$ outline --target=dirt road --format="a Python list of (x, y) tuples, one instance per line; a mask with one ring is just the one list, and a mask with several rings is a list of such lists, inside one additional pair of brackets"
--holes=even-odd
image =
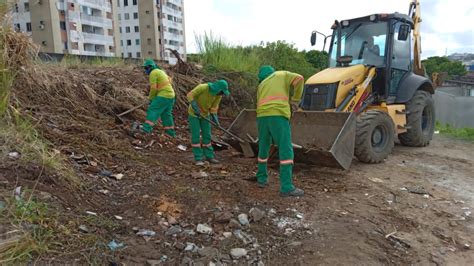
[[(88, 181), (86, 189), (76, 193), (65, 191), (47, 176), (38, 187), (38, 198), (46, 201), (60, 213), (58, 220), (74, 233), (68, 236), (59, 236), (61, 250), (43, 255), (39, 261), (52, 262), (73, 262), (155, 263), (208, 265), (211, 261), (230, 264), (304, 265), (325, 264), (331, 265), (376, 264), (436, 264), (467, 265), (474, 260), (474, 253), (470, 248), (474, 241), (474, 228), (470, 212), (474, 207), (474, 144), (437, 136), (430, 147), (418, 149), (396, 146), (393, 154), (384, 164), (368, 165), (355, 162), (349, 172), (301, 165), (295, 167), (296, 184), (306, 190), (306, 196), (300, 199), (283, 199), (278, 196), (277, 167), (272, 167), (269, 188), (259, 189), (255, 184), (242, 179), (254, 174), (255, 167), (253, 159), (242, 158), (231, 150), (217, 153), (224, 163), (220, 166), (200, 168), (191, 165), (192, 155), (177, 148), (177, 144), (187, 144), (184, 138), (174, 143), (158, 138), (152, 147), (136, 149), (132, 158), (113, 152), (101, 162), (112, 172), (125, 174), (121, 180), (101, 176), (89, 166), (76, 164), (77, 168)], [(25, 187), (32, 187), (36, 169), (19, 171), (4, 167), (0, 173), (0, 178), (5, 185), (5, 191), (12, 191), (17, 183)], [(240, 258), (228, 256), (233, 248), (244, 248), (248, 253)], [(241, 213), (250, 214), (250, 225), (241, 225), (237, 220)], [(113, 240), (126, 246), (112, 251), (106, 245)], [(199, 233), (198, 223), (212, 227), (212, 233)], [(143, 229), (154, 231), (154, 236), (138, 236)], [(77, 229), (82, 225), (86, 225), (88, 231)], [(138, 145), (130, 138), (130, 147)], [(93, 218), (86, 211), (97, 213)]]

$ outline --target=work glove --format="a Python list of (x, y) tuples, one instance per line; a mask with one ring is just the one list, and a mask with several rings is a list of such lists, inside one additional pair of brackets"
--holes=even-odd
[(211, 121), (213, 121), (216, 125), (220, 126), (219, 119), (218, 120), (218, 115), (216, 113), (212, 113), (211, 116)]
[(201, 112), (200, 111), (199, 107), (196, 101), (195, 100), (191, 102), (191, 106), (195, 114), (195, 115), (199, 117)]

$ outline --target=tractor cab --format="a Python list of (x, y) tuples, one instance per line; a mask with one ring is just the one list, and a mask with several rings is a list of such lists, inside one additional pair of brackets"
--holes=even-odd
[[(346, 84), (353, 80), (361, 81), (362, 77), (368, 73), (368, 69), (376, 67), (376, 75), (372, 83), (372, 92), (374, 103), (385, 102), (389, 104), (398, 102), (396, 98), (400, 99), (400, 89), (401, 81), (409, 75), (413, 75), (412, 66), (412, 53), (410, 33), (414, 25), (412, 19), (404, 14), (396, 13), (392, 14), (377, 14), (349, 20), (337, 21), (332, 25), (333, 35), (325, 36), (325, 40), (331, 38), (329, 50), (329, 68), (318, 73), (309, 79), (302, 107), (307, 110), (315, 110), (320, 111), (330, 109), (336, 109), (341, 102), (337, 100), (347, 94), (347, 90), (352, 88), (344, 88)], [(319, 99), (311, 88), (320, 86), (321, 83), (340, 84), (332, 87), (332, 91), (328, 91), (328, 95), (323, 95), (327, 100)], [(311, 37), (312, 45), (316, 43), (316, 37), (319, 32), (315, 31)], [(327, 78), (330, 71), (331, 75), (341, 80), (331, 80)], [(336, 75), (347, 71), (348, 76)], [(349, 68), (344, 71), (340, 68)], [(333, 100), (328, 102), (327, 99)]]

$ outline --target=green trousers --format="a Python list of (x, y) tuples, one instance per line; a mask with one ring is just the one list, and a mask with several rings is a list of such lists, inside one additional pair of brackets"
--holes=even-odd
[[(188, 119), (191, 136), (192, 150), (196, 161), (202, 161), (204, 155), (206, 159), (212, 159), (215, 157), (211, 141), (211, 124), (203, 118), (200, 118), (190, 115), (189, 114)], [(201, 133), (202, 135), (202, 145), (201, 142)]]
[(294, 158), (291, 136), (291, 127), (288, 119), (282, 116), (269, 116), (267, 117), (261, 117), (257, 118), (257, 122), (259, 138), (258, 167), (257, 178), (258, 183), (262, 184), (266, 184), (268, 179), (268, 171), (267, 166), (269, 158), (269, 154), (272, 143), (278, 147), (280, 164), (280, 191), (284, 193), (293, 191), (295, 188), (292, 183), (293, 158)]
[(142, 124), (143, 130), (147, 133), (151, 133), (159, 118), (161, 118), (163, 126), (167, 135), (174, 137), (177, 135), (174, 128), (173, 114), (173, 110), (175, 102), (175, 98), (171, 99), (157, 96), (151, 102), (148, 108), (147, 113), (146, 122)]

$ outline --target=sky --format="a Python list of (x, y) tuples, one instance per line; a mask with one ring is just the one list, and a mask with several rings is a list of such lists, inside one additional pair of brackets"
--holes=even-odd
[[(232, 44), (239, 45), (248, 45), (281, 40), (294, 44), (300, 50), (322, 49), (322, 40), (319, 35), (316, 47), (311, 47), (309, 39), (312, 31), (317, 30), (327, 35), (331, 34), (330, 27), (336, 19), (341, 20), (364, 16), (376, 13), (408, 13), (409, 0), (332, 0), (328, 1), (306, 0), (184, 0), (185, 9), (186, 39), (188, 53), (196, 52), (195, 36), (208, 31)], [(421, 30), (422, 42), (422, 58), (462, 52), (474, 53), (474, 0), (420, 0), (421, 4), (422, 26)]]

